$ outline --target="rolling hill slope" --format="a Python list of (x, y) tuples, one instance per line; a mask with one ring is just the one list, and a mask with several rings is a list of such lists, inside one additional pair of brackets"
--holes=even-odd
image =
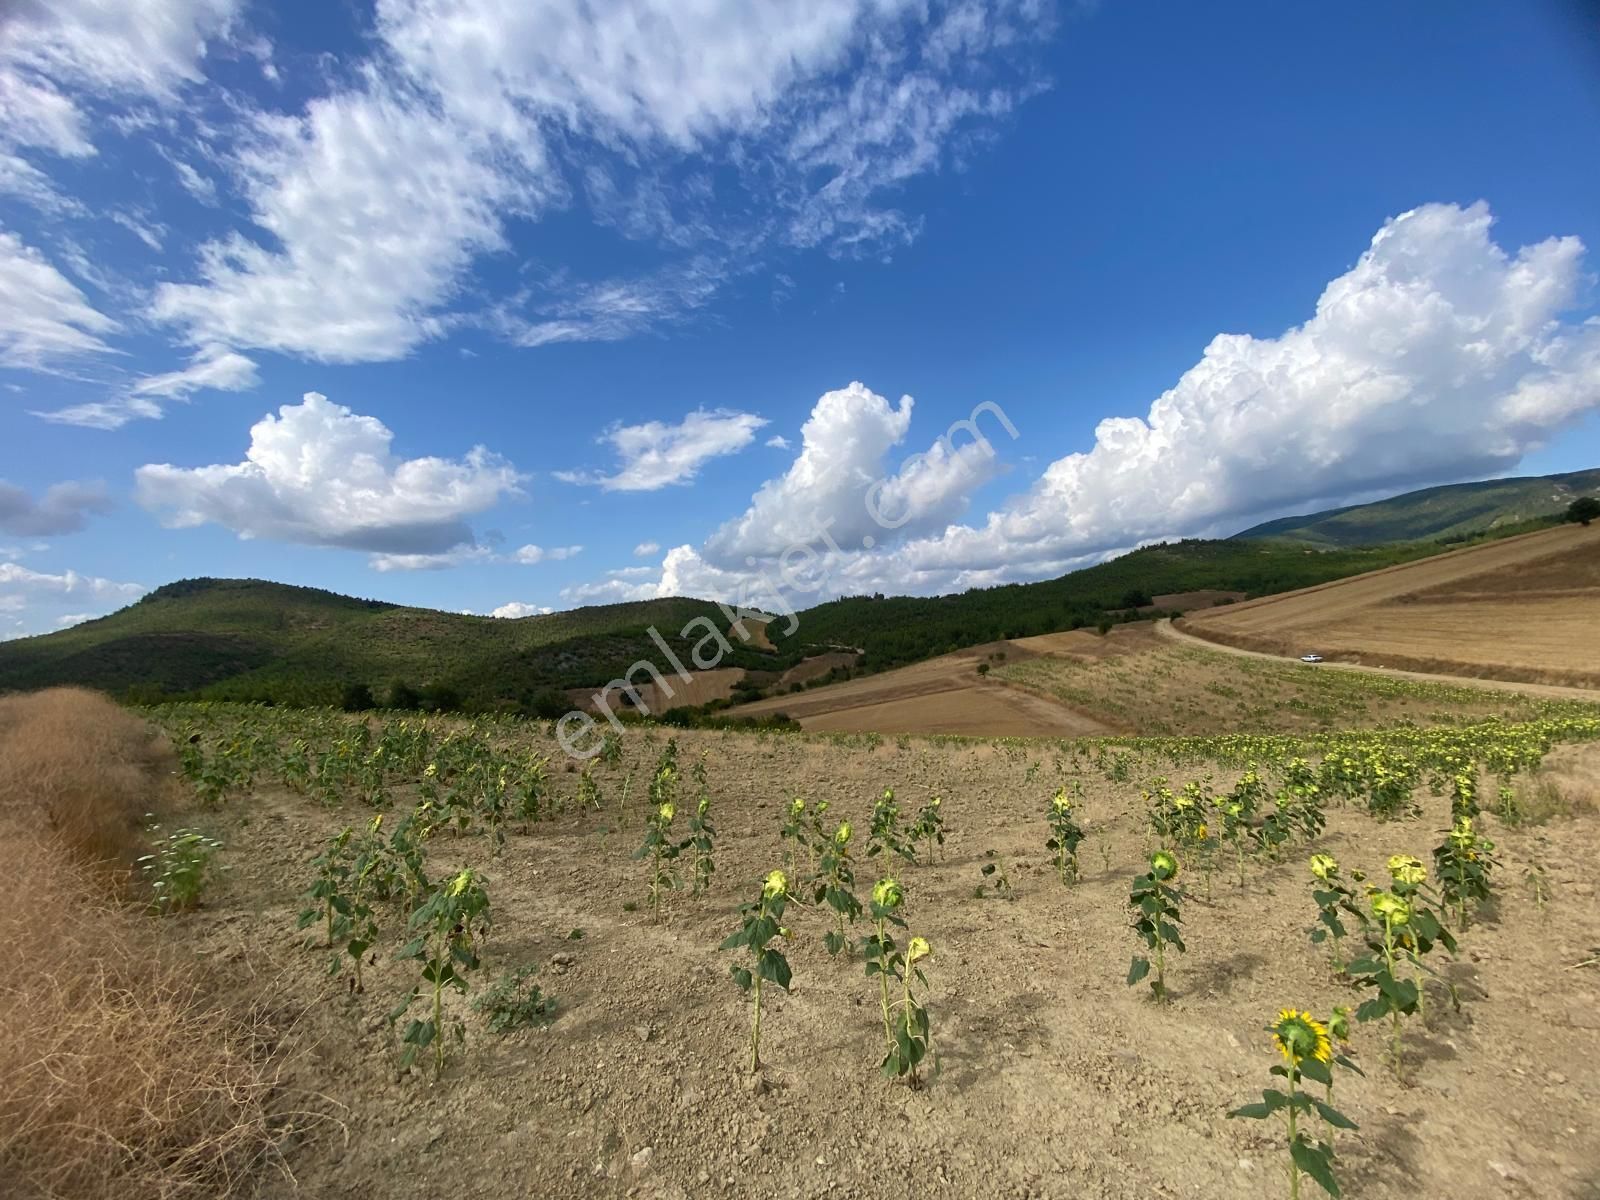
[[(690, 599), (671, 599), (592, 607), (513, 620), (468, 616), (341, 596), (329, 592), (262, 581), (199, 579), (167, 585), (117, 613), (52, 634), (0, 644), (0, 691), (75, 683), (142, 698), (182, 695), (306, 704), (338, 702), (346, 684), (366, 684), (381, 696), (393, 682), (431, 691), (446, 706), (490, 707), (529, 703), (552, 689), (601, 685), (640, 658), (662, 657), (646, 631), (654, 625), (682, 657), (690, 645), (677, 635), (693, 617), (707, 617), (725, 631), (728, 623), (714, 603)], [(733, 637), (734, 654), (724, 665), (769, 667), (788, 660), (748, 648)]]
[[(558, 690), (601, 686), (638, 660), (663, 657), (646, 631), (654, 625), (682, 658), (690, 645), (677, 635), (690, 619), (705, 616), (725, 631), (728, 621), (712, 602), (683, 598), (598, 606), (515, 620), (465, 616), (256, 580), (197, 579), (168, 584), (117, 613), (51, 634), (0, 644), (0, 691), (75, 683), (141, 699), (182, 696), (311, 704), (337, 703), (348, 685), (367, 685), (381, 700), (394, 685), (431, 690), (425, 698), (445, 707), (549, 709)], [(1460, 542), (1504, 536), (1524, 520), (1548, 521), (1577, 495), (1600, 491), (1600, 470), (1430, 489), (1374, 504), (1272, 522), (1221, 541), (1192, 539), (1147, 547), (1055, 579), (935, 597), (848, 596), (804, 611), (792, 637), (771, 626), (776, 651), (731, 639), (736, 650), (720, 666), (781, 671), (820, 649), (849, 646), (862, 652), (857, 669), (877, 672), (989, 642), (1055, 633), (1130, 617), (1160, 597), (1177, 596), (1171, 607), (1194, 607), (1224, 593), (1249, 599), (1302, 589), (1442, 553)], [(1429, 540), (1392, 540), (1424, 531)]]
[(1032, 636), (1095, 625), (1106, 616), (1149, 605), (1156, 596), (1214, 591), (1260, 596), (1299, 588), (1442, 552), (1445, 547), (1433, 542), (1389, 546), (1317, 549), (1275, 541), (1189, 540), (1146, 547), (1053, 580), (996, 587), (937, 597), (850, 596), (803, 611), (794, 638), (809, 643), (849, 646), (864, 650), (862, 667), (873, 670), (908, 664), (979, 643)]
[(1450, 540), (1558, 517), (1573, 500), (1585, 495), (1600, 495), (1600, 467), (1571, 473), (1484, 481), (1424, 489), (1372, 503), (1283, 518), (1257, 525), (1234, 536), (1243, 540), (1274, 539), (1300, 542), (1321, 547), (1347, 547), (1416, 540)]

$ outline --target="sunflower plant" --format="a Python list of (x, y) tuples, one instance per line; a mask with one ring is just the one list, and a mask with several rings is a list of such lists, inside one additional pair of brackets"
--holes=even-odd
[(588, 760), (585, 764), (579, 777), (576, 798), (576, 806), (581, 809), (591, 806), (598, 812), (602, 807), (602, 797), (593, 770), (593, 760)]
[(975, 898), (982, 899), (991, 894), (997, 899), (1016, 900), (1016, 892), (1011, 882), (1003, 860), (996, 856), (992, 849), (985, 853), (992, 861), (985, 863), (980, 870), (981, 879), (974, 892)]
[(783, 952), (770, 943), (789, 934), (781, 922), (789, 896), (787, 875), (781, 870), (772, 870), (766, 877), (756, 900), (740, 907), (741, 927), (719, 945), (721, 950), (746, 949), (751, 959), (749, 967), (735, 962), (730, 967), (731, 976), (742, 992), (753, 996), (753, 1012), (750, 1045), (752, 1075), (761, 1070), (760, 1047), (763, 984), (769, 982), (788, 992), (792, 977), (790, 966)]
[(1268, 788), (1253, 764), (1241, 777), (1230, 792), (1219, 800), (1217, 807), (1222, 819), (1222, 837), (1233, 847), (1240, 889), (1245, 887), (1246, 848), (1254, 842), (1254, 830), (1261, 804), (1268, 797)]
[[(1390, 1025), (1390, 1050), (1393, 1069), (1397, 1079), (1403, 1078), (1403, 1022), (1406, 1017), (1423, 1012), (1423, 957), (1438, 941), (1454, 952), (1455, 941), (1428, 907), (1421, 889), (1426, 875), (1419, 861), (1409, 856), (1395, 856), (1390, 859), (1391, 889), (1369, 888), (1368, 902), (1374, 919), (1367, 937), (1367, 953), (1349, 964), (1347, 970), (1355, 985), (1372, 993), (1355, 1011), (1358, 1022), (1388, 1019)], [(1400, 972), (1406, 962), (1413, 968), (1404, 979)]]
[(1274, 797), (1272, 806), (1266, 810), (1260, 822), (1251, 832), (1258, 856), (1273, 861), (1279, 858), (1282, 850), (1294, 837), (1298, 824), (1297, 817), (1292, 805), (1292, 796), (1286, 792), (1280, 792)]
[[(1318, 908), (1318, 924), (1310, 929), (1310, 938), (1313, 944), (1331, 943), (1331, 965), (1335, 974), (1342, 974), (1346, 968), (1342, 949), (1343, 939), (1350, 935), (1350, 925), (1354, 925), (1358, 933), (1365, 933), (1369, 921), (1359, 894), (1341, 875), (1339, 864), (1332, 855), (1318, 853), (1311, 856), (1309, 866), (1313, 881), (1312, 896)], [(1353, 882), (1360, 883), (1364, 877), (1357, 870)]]
[(1164, 849), (1151, 854), (1149, 871), (1135, 878), (1130, 891), (1133, 928), (1146, 945), (1150, 955), (1134, 955), (1127, 976), (1127, 986), (1133, 986), (1148, 976), (1154, 966), (1154, 977), (1149, 986), (1158, 1001), (1165, 1002), (1168, 996), (1164, 973), (1167, 950), (1173, 948), (1184, 953), (1186, 949), (1178, 927), (1181, 920), (1180, 903), (1185, 896), (1180, 886), (1175, 883), (1180, 867), (1177, 857)]
[(682, 885), (673, 865), (684, 849), (691, 845), (693, 840), (675, 841), (672, 835), (672, 827), (676, 814), (675, 803), (670, 800), (659, 803), (647, 819), (645, 839), (631, 856), (635, 861), (649, 859), (651, 864), (649, 902), (653, 920), (660, 921), (663, 891), (676, 889)]
[(548, 756), (531, 756), (521, 773), (515, 791), (517, 816), (525, 822), (535, 822), (545, 815), (545, 805), (548, 792)]
[[(1396, 855), (1389, 858), (1386, 865), (1391, 877), (1391, 889), (1407, 901), (1410, 916), (1401, 933), (1400, 942), (1405, 957), (1411, 963), (1418, 988), (1418, 1012), (1424, 1013), (1427, 998), (1423, 986), (1424, 975), (1438, 975), (1423, 960), (1441, 943), (1452, 955), (1457, 951), (1456, 941), (1440, 915), (1444, 907), (1442, 897), (1429, 883), (1426, 870), (1420, 860), (1410, 855)], [(1446, 987), (1454, 997), (1454, 987), (1446, 980)]]
[(891, 965), (896, 966), (901, 990), (900, 998), (891, 1004), (891, 1043), (880, 1066), (881, 1073), (887, 1078), (905, 1078), (913, 1089), (920, 1086), (917, 1068), (931, 1050), (931, 1036), (928, 1009), (914, 988), (913, 983), (926, 990), (927, 981), (920, 963), (931, 958), (932, 949), (927, 939), (915, 935), (909, 939), (904, 955), (891, 958)]
[(1462, 815), (1456, 818), (1442, 843), (1432, 853), (1443, 903), (1456, 911), (1458, 929), (1465, 930), (1469, 922), (1469, 909), (1476, 911), (1492, 897), (1491, 872), (1497, 864), (1493, 856), (1494, 843), (1479, 832), (1472, 816)]
[(350, 844), (355, 832), (347, 827), (332, 838), (319, 854), (313, 857), (309, 864), (315, 872), (312, 883), (300, 897), (307, 904), (299, 914), (296, 928), (302, 931), (320, 920), (324, 923), (325, 947), (332, 949), (343, 924), (348, 918), (350, 903), (347, 891), (353, 868)]
[[(391, 1028), (425, 994), (429, 1004), (423, 1018), (412, 1018), (402, 1036), (401, 1069), (407, 1068), (432, 1046), (436, 1078), (442, 1073), (446, 1057), (445, 1041), (446, 1027), (443, 999), (446, 988), (464, 994), (469, 990), (467, 974), (480, 966), (476, 945), (489, 921), (489, 897), (472, 870), (464, 869), (437, 890), (413, 913), (408, 924), (412, 939), (396, 954), (399, 959), (421, 962), (421, 980), (389, 1014)], [(458, 1018), (449, 1024), (458, 1044), (465, 1041), (465, 1024)]]
[(900, 811), (892, 788), (885, 788), (881, 796), (875, 803), (871, 817), (867, 855), (870, 859), (886, 852), (891, 852), (909, 861), (914, 861), (915, 851), (905, 843), (900, 827)]
[(1326, 820), (1322, 787), (1318, 783), (1316, 773), (1305, 759), (1296, 756), (1283, 766), (1284, 777), (1278, 794), (1287, 800), (1285, 807), (1290, 821), (1302, 840), (1310, 841), (1319, 836), (1325, 828)]
[(881, 1012), (888, 1054), (893, 1054), (897, 1048), (891, 1010), (890, 979), (902, 978), (904, 957), (891, 932), (892, 927), (906, 928), (906, 922), (900, 914), (904, 904), (904, 893), (900, 884), (892, 878), (882, 878), (875, 884), (870, 900), (869, 909), (873, 924), (873, 931), (861, 939), (860, 947), (865, 963), (865, 972), (868, 978), (876, 977), (880, 984)]
[(1349, 1062), (1341, 1055), (1336, 1061), (1327, 1026), (1305, 1010), (1282, 1009), (1274, 1023), (1266, 1027), (1284, 1061), (1271, 1067), (1271, 1074), (1284, 1080), (1284, 1087), (1263, 1089), (1262, 1100), (1230, 1111), (1227, 1117), (1268, 1121), (1281, 1113), (1286, 1120), (1290, 1200), (1299, 1200), (1301, 1175), (1309, 1176), (1330, 1196), (1339, 1197), (1342, 1191), (1334, 1174), (1333, 1141), (1309, 1137), (1301, 1119), (1318, 1116), (1328, 1130), (1357, 1128), (1356, 1124), (1328, 1103), (1313, 1097), (1301, 1087), (1308, 1080), (1331, 1088), (1333, 1066)]
[(714, 853), (714, 842), (716, 831), (711, 818), (710, 798), (705, 779), (704, 762), (703, 758), (695, 763), (694, 772), (698, 793), (695, 809), (689, 818), (689, 837), (686, 846), (694, 851), (693, 874), (693, 890), (697, 893), (708, 890), (715, 870)]
[(918, 813), (916, 820), (908, 832), (907, 841), (910, 848), (912, 862), (917, 863), (918, 843), (926, 843), (928, 850), (928, 862), (931, 866), (937, 853), (942, 853), (945, 837), (940, 797), (936, 795), (931, 797)]
[(1548, 878), (1543, 865), (1535, 863), (1524, 869), (1524, 879), (1542, 920), (1548, 922), (1547, 908), (1550, 892)]
[[(785, 844), (784, 857), (786, 866), (798, 869), (803, 855), (808, 867), (812, 864), (814, 856), (810, 838), (811, 823), (808, 818), (806, 801), (798, 796), (791, 800), (787, 809), (785, 822), (779, 832)], [(795, 846), (792, 850), (787, 847), (790, 842)]]
[(853, 892), (854, 876), (850, 850), (854, 829), (849, 821), (842, 821), (823, 845), (817, 873), (812, 882), (814, 903), (826, 905), (834, 913), (836, 928), (824, 933), (824, 941), (829, 953), (834, 956), (849, 949), (847, 926), (858, 920), (862, 912), (862, 905)]
[(1048, 817), (1051, 836), (1045, 845), (1053, 852), (1057, 870), (1063, 884), (1070, 886), (1080, 878), (1078, 850), (1085, 835), (1076, 818), (1072, 797), (1067, 786), (1062, 785), (1052, 798)]

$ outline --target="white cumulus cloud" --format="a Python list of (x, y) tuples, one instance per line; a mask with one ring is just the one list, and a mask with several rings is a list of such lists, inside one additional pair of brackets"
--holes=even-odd
[(136, 473), (138, 499), (173, 528), (216, 523), (243, 537), (369, 551), (380, 570), (446, 564), (407, 561), (407, 556), (478, 555), (478, 548), (466, 518), (486, 510), (517, 489), (521, 478), (512, 466), (480, 445), (458, 460), (435, 457), (400, 459), (391, 452), (393, 433), (377, 418), (359, 415), (313, 391), (299, 405), (285, 405), (253, 426), (244, 462), (187, 468), (166, 464), (143, 465)]
[(691, 481), (708, 460), (738, 452), (750, 444), (756, 433), (768, 421), (752, 414), (723, 409), (709, 411), (702, 409), (690, 413), (676, 424), (652, 421), (636, 425), (613, 425), (599, 439), (612, 447), (621, 462), (611, 474), (559, 471), (556, 477), (568, 483), (594, 484), (611, 491), (649, 491)]
[(528, 544), (521, 547), (513, 553), (512, 558), (515, 562), (531, 565), (546, 561), (562, 561), (573, 557), (582, 552), (584, 547), (580, 545), (547, 548), (532, 544)]
[(490, 617), (506, 619), (519, 619), (525, 617), (550, 614), (555, 610), (551, 607), (517, 601), (513, 601), (498, 606), (489, 613)]
[(889, 455), (908, 435), (915, 401), (906, 395), (895, 406), (859, 382), (820, 396), (801, 431), (802, 448), (785, 474), (763, 485), (744, 514), (721, 527), (707, 542), (707, 557), (726, 566), (740, 565), (746, 557), (773, 557), (794, 544), (814, 542), (823, 535), (852, 550), (870, 537), (875, 545), (941, 525), (960, 512), (971, 492), (994, 476), (1000, 458), (981, 442), (967, 439), (957, 448), (936, 440), (925, 452), (896, 466)]
[[(1326, 285), (1309, 319), (1273, 338), (1223, 333), (1144, 414), (1100, 421), (1092, 449), (1053, 460), (1031, 486), (975, 524), (940, 523), (995, 466), (987, 456), (936, 441), (932, 451), (884, 476), (879, 512), (912, 516), (885, 545), (863, 503), (870, 479), (910, 429), (910, 398), (893, 407), (858, 383), (822, 397), (805, 428), (803, 449), (788, 472), (762, 486), (747, 511), (714, 531), (703, 546), (681, 545), (668, 552), (654, 580), (607, 579), (569, 589), (567, 599), (691, 595), (761, 602), (775, 580), (796, 607), (832, 595), (878, 590), (932, 593), (1054, 575), (1153, 539), (1231, 533), (1263, 517), (1360, 496), (1501, 474), (1575, 420), (1600, 408), (1600, 319), (1566, 320), (1578, 298), (1584, 246), (1574, 237), (1554, 237), (1511, 253), (1494, 242), (1489, 207), (1428, 204), (1387, 221), (1353, 268)], [(782, 573), (782, 549), (799, 542), (811, 548), (791, 586)], [(824, 549), (815, 532), (828, 519), (839, 550)], [(851, 539), (858, 530), (878, 543), (869, 550)]]
[(660, 551), (660, 544), (653, 541), (646, 541), (635, 546), (633, 550), (634, 555), (640, 557), (647, 557)]

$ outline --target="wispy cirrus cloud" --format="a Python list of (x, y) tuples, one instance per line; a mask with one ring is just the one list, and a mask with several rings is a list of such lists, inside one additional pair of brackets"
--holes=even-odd
[[(610, 0), (580, 6), (388, 0), (377, 7), (374, 53), (347, 85), (312, 100), (301, 113), (253, 115), (228, 155), (252, 220), (271, 240), (243, 228), (203, 246), (196, 279), (163, 283), (151, 312), (195, 341), (269, 349), (333, 363), (397, 358), (466, 321), (488, 325), (519, 346), (616, 340), (689, 318), (774, 247), (822, 247), (833, 253), (879, 252), (914, 237), (918, 221), (887, 203), (908, 179), (941, 169), (972, 132), (991, 125), (1039, 86), (1034, 51), (1051, 27), (1043, 0), (843, 0), (755, 5), (733, 0), (686, 6), (655, 0)], [(582, 206), (595, 223), (657, 248), (667, 261), (637, 273), (588, 281), (556, 262), (532, 288), (464, 313), (459, 301), (473, 262), (505, 248), (507, 219), (540, 220), (555, 210)]]
[(159, 419), (164, 413), (163, 401), (186, 401), (196, 392), (209, 390), (234, 392), (252, 389), (260, 382), (257, 367), (253, 360), (220, 346), (207, 346), (196, 352), (187, 366), (173, 371), (143, 376), (108, 398), (33, 414), (55, 423), (105, 430), (119, 429), (135, 419)]
[(103, 313), (37, 249), (24, 243), (17, 234), (0, 229), (0, 365), (39, 370), (91, 356), (109, 355), (115, 351), (103, 338), (119, 330), (118, 322)]

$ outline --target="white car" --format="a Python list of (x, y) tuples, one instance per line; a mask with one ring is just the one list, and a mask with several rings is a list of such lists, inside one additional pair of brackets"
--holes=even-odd
[(1300, 662), (1309, 663), (1320, 663), (1324, 661), (1323, 656), (1315, 653), (1308, 653), (1301, 656)]

